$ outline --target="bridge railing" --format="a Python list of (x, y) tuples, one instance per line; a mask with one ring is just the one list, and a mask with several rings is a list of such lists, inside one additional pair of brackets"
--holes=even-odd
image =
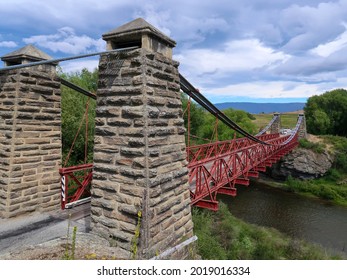
[[(189, 168), (200, 162), (205, 160), (209, 160), (214, 157), (219, 156), (223, 154), (228, 154), (233, 151), (236, 151), (254, 144), (254, 141), (247, 138), (240, 138), (236, 139), (223, 141), (220, 141), (206, 144), (198, 145), (187, 147), (187, 159), (189, 163)], [(268, 141), (275, 138), (279, 137), (278, 133), (274, 134), (266, 134), (258, 136), (257, 138), (262, 141)]]
[(228, 153), (221, 153), (212, 157), (197, 161), (193, 164), (190, 164), (189, 175), (189, 182), (191, 186), (191, 204), (213, 210), (218, 210), (218, 202), (216, 198), (217, 194), (223, 194), (236, 195), (236, 190), (235, 185), (249, 185), (249, 177), (258, 177), (258, 171), (265, 171), (266, 166), (270, 166), (277, 161), (297, 145), (297, 133), (288, 143), (287, 141), (291, 136), (285, 136), (279, 137), (279, 134), (268, 141), (269, 145), (264, 145), (253, 142), (249, 144), (248, 139), (240, 142), (247, 143), (237, 149), (230, 149)]

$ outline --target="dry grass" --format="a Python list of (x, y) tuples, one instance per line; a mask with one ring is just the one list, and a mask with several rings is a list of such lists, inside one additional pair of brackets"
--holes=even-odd
[[(298, 113), (296, 112), (293, 112), (289, 113), (281, 114), (281, 127), (284, 128), (294, 128), (297, 122)], [(273, 114), (253, 114), (253, 115), (256, 119), (252, 121), (257, 127), (260, 130), (266, 126), (271, 120), (273, 118)]]

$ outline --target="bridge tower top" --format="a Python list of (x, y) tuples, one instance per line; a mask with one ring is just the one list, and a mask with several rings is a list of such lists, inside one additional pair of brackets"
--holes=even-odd
[(17, 50), (7, 54), (0, 58), (3, 62), (4, 60), (5, 66), (9, 66), (22, 64), (26, 64), (39, 61), (53, 59), (49, 55), (30, 44), (29, 44)]
[(158, 52), (171, 59), (172, 59), (172, 48), (176, 46), (176, 42), (164, 34), (156, 28), (141, 18), (138, 18), (117, 28), (110, 31), (102, 35), (102, 37), (107, 43), (107, 49), (110, 50), (136, 46), (151, 51)]

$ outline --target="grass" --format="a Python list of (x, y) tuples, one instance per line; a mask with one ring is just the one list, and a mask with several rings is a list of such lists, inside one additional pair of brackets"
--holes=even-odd
[[(70, 247), (69, 240), (69, 228), (68, 231), (67, 238), (67, 242), (65, 246), (65, 250), (63, 258), (63, 260), (75, 260), (76, 243), (76, 239), (77, 227), (75, 226), (73, 227), (72, 238), (72, 243)], [(70, 226), (71, 225), (67, 226), (70, 227)]]
[(276, 259), (305, 259), (309, 260), (330, 259), (337, 259), (341, 258), (340, 256), (330, 255), (321, 247), (302, 241), (292, 239), (274, 229), (262, 227), (246, 223), (241, 220), (234, 217), (224, 203), (220, 203), (220, 208), (218, 212), (213, 212), (202, 209), (193, 208), (193, 212), (194, 231), (198, 238), (198, 253), (205, 259), (217, 260), (222, 259), (238, 259), (242, 260), (255, 259), (261, 259), (265, 260)]
[(328, 173), (328, 175), (318, 179), (304, 181), (297, 179), (293, 178), (289, 176), (286, 181), (285, 189), (292, 192), (310, 195), (316, 197), (333, 202), (333, 203), (338, 205), (347, 206), (347, 175), (342, 175), (337, 169), (331, 169)]
[(256, 119), (251, 121), (257, 126), (258, 130), (260, 130), (264, 128), (271, 120), (273, 116), (273, 114), (253, 114), (253, 115), (255, 118)]
[[(263, 128), (270, 122), (273, 117), (273, 114), (254, 114), (252, 115), (256, 118), (252, 122), (256, 125), (259, 130)], [(281, 114), (281, 127), (284, 128), (294, 128), (297, 122), (297, 119), (298, 115), (296, 114)]]
[(312, 150), (315, 152), (320, 154), (324, 152), (326, 148), (326, 144), (324, 143), (316, 142), (318, 143), (311, 142), (304, 138), (300, 139), (299, 140), (299, 147)]

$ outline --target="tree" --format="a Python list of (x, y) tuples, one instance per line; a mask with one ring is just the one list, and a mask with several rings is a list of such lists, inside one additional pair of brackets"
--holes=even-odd
[(316, 134), (331, 134), (343, 136), (347, 136), (347, 91), (344, 89), (336, 89), (317, 96), (313, 96), (309, 98), (304, 109), (306, 117), (307, 124), (307, 128), (308, 132)]
[[(86, 110), (86, 105), (89, 98), (63, 85), (61, 89), (62, 93), (62, 100), (61, 104), (62, 108), (62, 136), (63, 164), (69, 151), (82, 120)], [(83, 71), (66, 74), (64, 73), (60, 73), (61, 77), (85, 89), (95, 93), (97, 88), (98, 72), (96, 68), (92, 73), (86, 69), (81, 70)], [(86, 136), (85, 135), (85, 120), (82, 125), (81, 131), (76, 139), (74, 148), (67, 166), (80, 164), (84, 162)], [(88, 162), (91, 162), (93, 157), (94, 132), (95, 124), (95, 110), (96, 104), (95, 100), (91, 99), (89, 100), (88, 121), (88, 137), (87, 141), (88, 145)]]
[[(248, 114), (244, 111), (240, 110), (235, 110), (230, 108), (223, 111), (225, 115), (229, 117), (229, 118), (240, 126), (249, 133), (254, 134), (256, 130), (256, 126), (252, 123), (250, 118)], [(201, 123), (198, 131), (198, 135), (203, 138), (208, 139), (215, 138), (216, 135), (214, 131), (216, 120), (215, 116), (208, 114)], [(228, 127), (220, 121), (218, 121), (218, 130), (217, 128), (218, 136), (218, 140), (228, 140), (233, 139), (234, 135), (234, 131)], [(241, 135), (237, 134), (237, 137), (241, 137)]]
[(312, 112), (312, 117), (308, 118), (306, 123), (308, 128), (309, 126), (310, 128), (310, 132), (314, 134), (328, 134), (331, 129), (331, 125), (330, 120), (327, 114), (323, 111), (319, 109), (317, 109)]
[[(192, 100), (190, 102), (190, 134), (197, 137), (198, 133), (199, 127), (203, 121), (206, 116), (207, 112), (201, 106), (197, 104)], [(183, 117), (184, 119), (184, 124), (187, 129), (188, 127), (188, 110), (187, 112), (188, 100), (189, 100), (186, 94), (181, 94), (182, 108), (184, 112), (185, 112)]]

